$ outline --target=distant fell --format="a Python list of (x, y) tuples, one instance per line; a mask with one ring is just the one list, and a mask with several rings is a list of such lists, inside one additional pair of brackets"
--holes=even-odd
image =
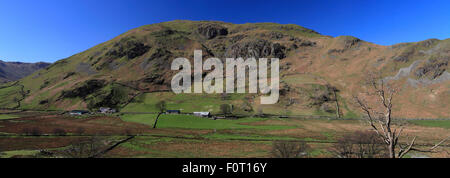
[(27, 76), (31, 74), (36, 71), (46, 67), (50, 65), (50, 63), (41, 62), (35, 63), (12, 62), (7, 62), (0, 60), (0, 83), (11, 81), (15, 81)]

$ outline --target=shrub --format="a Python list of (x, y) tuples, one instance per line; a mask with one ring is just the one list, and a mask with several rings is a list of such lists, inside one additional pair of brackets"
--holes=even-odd
[(75, 133), (78, 135), (83, 135), (85, 131), (85, 129), (81, 127), (80, 127), (76, 129)]
[(308, 154), (307, 151), (310, 147), (304, 142), (297, 142), (281, 141), (277, 141), (273, 143), (273, 145), (271, 153), (273, 157), (278, 158), (296, 158), (307, 157)]
[(61, 156), (69, 158), (86, 158), (101, 157), (103, 151), (105, 146), (104, 140), (97, 136), (91, 136), (90, 138), (77, 141), (73, 143), (65, 149), (60, 152)]
[(40, 136), (42, 135), (42, 131), (39, 128), (35, 127), (33, 128), (24, 128), (22, 131), (22, 133), (28, 136)]
[(60, 128), (57, 128), (53, 130), (54, 135), (61, 136), (66, 136), (67, 134), (65, 130)]
[(381, 139), (377, 135), (376, 133), (368, 131), (364, 132), (359, 131), (357, 132), (345, 135), (341, 138), (337, 140), (337, 144), (336, 142), (330, 150), (337, 156), (343, 158), (375, 158), (386, 157), (386, 147)]
[(42, 132), (39, 128), (35, 127), (31, 129), (27, 135), (32, 136), (41, 136), (42, 134)]
[(133, 134), (133, 133), (130, 129), (126, 129), (124, 132), (124, 135), (128, 136), (132, 136)]

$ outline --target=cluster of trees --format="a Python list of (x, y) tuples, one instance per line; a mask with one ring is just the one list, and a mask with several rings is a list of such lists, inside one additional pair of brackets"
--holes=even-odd
[(335, 155), (340, 158), (382, 158), (387, 157), (387, 147), (383, 143), (383, 142), (374, 132), (366, 131), (365, 132), (357, 131), (357, 132), (344, 135), (344, 136), (336, 141), (338, 142), (332, 145), (331, 152)]
[(102, 151), (103, 150), (104, 150), (106, 145), (104, 141), (101, 137), (97, 136), (93, 136), (86, 139), (80, 140), (76, 142), (71, 144), (70, 146), (63, 150), (57, 153), (57, 154), (63, 156), (61, 157), (74, 158), (88, 158), (99, 157)]

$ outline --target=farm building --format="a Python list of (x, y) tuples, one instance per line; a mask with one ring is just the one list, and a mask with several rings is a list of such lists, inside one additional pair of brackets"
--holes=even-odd
[(181, 114), (181, 111), (179, 110), (168, 110), (167, 109), (166, 114)]
[(210, 117), (211, 116), (210, 112), (194, 112), (192, 113), (196, 116), (203, 117)]
[(114, 109), (112, 109), (108, 107), (101, 107), (100, 109), (99, 107), (99, 112), (105, 114), (111, 114), (116, 112), (116, 110)]
[(73, 110), (68, 113), (71, 115), (82, 115), (90, 113), (88, 112), (90, 111), (80, 110)]

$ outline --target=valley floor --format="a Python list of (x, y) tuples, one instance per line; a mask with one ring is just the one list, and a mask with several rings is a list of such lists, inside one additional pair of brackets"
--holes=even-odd
[[(215, 120), (185, 115), (164, 115), (159, 119), (157, 129), (152, 129), (156, 116), (155, 114), (125, 114), (84, 116), (74, 117), (57, 113), (37, 112), (18, 112), (0, 114), (0, 157), (4, 158), (17, 157), (107, 157), (170, 158), (265, 158), (275, 157), (271, 154), (274, 141), (299, 142), (306, 142), (309, 147), (307, 157), (317, 158), (336, 157), (333, 151), (333, 145), (344, 135), (358, 131), (365, 131), (371, 128), (361, 120), (340, 120), (291, 118), (287, 119), (275, 118), (263, 118), (221, 119)], [(394, 123), (405, 126), (404, 134), (410, 136), (418, 136), (417, 143), (420, 147), (431, 146), (450, 134), (450, 120), (405, 120)], [(449, 157), (450, 146), (446, 142), (438, 153), (410, 153), (408, 157)], [(406, 139), (399, 142), (407, 142)]]

